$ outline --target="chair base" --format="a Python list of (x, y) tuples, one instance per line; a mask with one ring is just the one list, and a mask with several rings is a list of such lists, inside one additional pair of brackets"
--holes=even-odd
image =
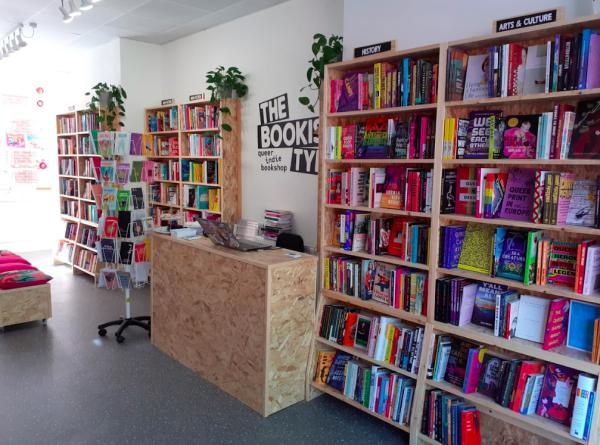
[(112, 321), (98, 325), (98, 335), (104, 337), (107, 333), (106, 328), (112, 326), (118, 326), (115, 336), (118, 343), (123, 343), (125, 339), (122, 334), (129, 326), (136, 326), (144, 329), (148, 332), (148, 336), (152, 335), (151, 334), (151, 316), (139, 316), (141, 317), (124, 318), (122, 317), (118, 320)]

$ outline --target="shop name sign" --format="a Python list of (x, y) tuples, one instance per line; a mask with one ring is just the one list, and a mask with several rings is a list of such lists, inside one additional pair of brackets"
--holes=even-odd
[(202, 101), (206, 100), (206, 96), (205, 93), (201, 93), (197, 94), (194, 94), (189, 96), (189, 101), (191, 102), (198, 101)]
[[(261, 170), (267, 172), (279, 171), (284, 173), (288, 171), (309, 174), (317, 174), (317, 159), (319, 118), (289, 119), (289, 106), (287, 93), (259, 103), (260, 126), (258, 126), (257, 139), (258, 155), (261, 160)], [(278, 149), (291, 149), (291, 155), (289, 164), (285, 162), (285, 157)]]
[(533, 13), (521, 16), (498, 20), (494, 22), (494, 32), (497, 33), (514, 30), (557, 22), (561, 13), (560, 7), (555, 9)]
[(357, 58), (366, 56), (376, 54), (387, 51), (393, 50), (395, 45), (395, 41), (387, 41), (379, 43), (355, 48), (354, 49), (354, 57)]
[(165, 106), (172, 105), (175, 103), (175, 100), (171, 98), (172, 99), (165, 99), (161, 100), (161, 106)]

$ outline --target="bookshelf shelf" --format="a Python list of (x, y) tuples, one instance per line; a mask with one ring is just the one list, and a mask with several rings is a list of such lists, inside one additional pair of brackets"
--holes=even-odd
[(348, 210), (384, 214), (403, 216), (413, 217), (418, 218), (431, 218), (431, 214), (427, 213), (420, 212), (416, 212), (400, 210), (383, 208), (375, 208), (360, 206), (350, 206), (338, 204), (325, 204), (324, 206), (329, 209)]
[[(89, 134), (89, 131), (83, 131), (86, 119), (91, 128), (98, 128), (93, 115), (87, 110), (76, 110), (71, 112), (56, 115), (57, 151), (58, 164), (70, 159), (74, 164), (73, 170), (74, 174), (70, 175), (58, 174), (59, 183), (71, 182), (66, 180), (75, 180), (75, 195), (58, 194), (61, 207), (60, 218), (65, 222), (75, 224), (75, 230), (74, 239), (67, 239), (63, 237), (58, 238), (58, 248), (67, 242), (73, 249), (70, 261), (65, 261), (64, 255), (54, 255), (55, 264), (61, 263), (70, 267), (73, 273), (82, 272), (97, 279), (97, 269), (87, 270), (77, 265), (77, 261), (82, 251), (95, 253), (96, 249), (84, 245), (78, 242), (83, 229), (89, 227), (97, 228), (97, 224), (78, 217), (63, 214), (62, 204), (69, 203), (75, 206), (78, 215), (82, 215), (82, 208), (95, 205), (97, 201), (84, 198), (78, 194), (83, 194), (83, 184), (84, 184), (97, 178), (84, 176), (81, 159), (89, 158), (95, 155), (79, 153), (84, 150), (83, 138), (78, 136)], [(69, 154), (61, 154), (60, 151), (69, 151)], [(67, 147), (65, 140), (71, 141)], [(63, 190), (60, 186), (58, 190)]]
[(580, 371), (595, 375), (600, 374), (600, 366), (593, 363), (590, 360), (591, 355), (588, 353), (565, 347), (556, 348), (552, 350), (548, 351), (543, 350), (541, 344), (517, 338), (508, 339), (494, 336), (489, 329), (471, 324), (461, 327), (439, 322), (433, 322), (433, 328), (438, 331), (466, 338), (482, 343), (518, 353), (531, 357), (536, 358), (576, 369)]
[[(167, 107), (146, 109), (146, 123), (155, 111), (171, 110), (173, 106), (177, 111), (177, 129), (174, 130), (144, 133), (149, 135), (177, 137), (178, 151), (176, 155), (162, 156), (147, 155), (147, 158), (157, 161), (178, 161), (179, 180), (157, 180), (152, 182), (178, 186), (176, 190), (178, 204), (167, 204), (159, 202), (149, 202), (155, 226), (158, 225), (162, 214), (167, 213), (183, 222), (188, 222), (202, 214), (219, 216), (226, 223), (236, 223), (241, 217), (241, 108), (239, 99), (226, 99), (218, 103), (203, 101), (186, 103)], [(186, 195), (190, 186), (207, 186), (213, 189), (218, 189), (219, 211), (212, 211), (188, 206), (184, 204), (193, 204)], [(203, 179), (182, 174), (189, 164), (188, 161), (195, 161), (199, 164), (205, 161), (215, 161), (219, 184), (189, 181), (183, 181), (184, 176), (187, 179)], [(190, 138), (196, 138), (195, 144), (208, 144), (207, 139), (214, 144), (220, 143), (221, 151), (209, 151), (204, 148), (199, 150), (197, 145), (194, 150), (190, 150)], [(221, 125), (226, 123), (232, 127), (233, 131), (223, 131), (221, 135), (222, 139), (217, 139), (215, 134), (221, 131)], [(229, 108), (230, 114), (219, 112), (219, 120), (215, 121), (213, 113), (217, 108)], [(218, 155), (189, 155), (196, 152), (209, 153), (221, 153)], [(189, 128), (205, 124), (211, 126), (204, 128)], [(162, 196), (160, 201), (165, 201), (167, 196)]]
[(419, 433), (418, 436), (419, 440), (428, 444), (433, 445), (441, 445), (441, 443), (432, 438), (421, 433)]
[(528, 222), (505, 219), (494, 219), (480, 218), (469, 216), (453, 214), (440, 214), (439, 219), (447, 221), (452, 221), (470, 223), (476, 223), (523, 228), (530, 229), (543, 230), (559, 232), (567, 232), (573, 234), (596, 236), (600, 236), (600, 229), (579, 226), (565, 225), (554, 225)]
[(342, 393), (330, 387), (324, 385), (320, 385), (313, 382), (310, 384), (319, 391), (323, 392), (343, 401), (348, 404), (362, 411), (387, 423), (405, 432), (409, 432), (409, 426), (401, 425), (387, 418), (369, 410), (359, 403), (347, 397)]
[(323, 249), (330, 253), (341, 255), (355, 256), (360, 258), (369, 259), (396, 265), (422, 270), (428, 270), (429, 266), (425, 264), (415, 263), (405, 261), (391, 255), (375, 255), (369, 254), (365, 252), (359, 252), (349, 251), (335, 247), (327, 246)]
[(381, 303), (370, 300), (365, 300), (330, 290), (324, 289), (322, 292), (324, 297), (374, 312), (387, 315), (418, 324), (424, 325), (426, 322), (426, 317), (399, 309), (394, 308)]
[(346, 164), (355, 165), (355, 164), (362, 165), (383, 165), (406, 164), (433, 164), (435, 160), (431, 159), (335, 159), (328, 159), (324, 161), (328, 165), (342, 165)]
[(499, 97), (461, 101), (450, 101), (445, 103), (446, 108), (458, 108), (463, 107), (465, 108), (480, 107), (488, 105), (500, 105), (521, 104), (531, 102), (539, 103), (540, 102), (554, 102), (578, 100), (592, 99), (600, 96), (600, 88), (594, 88), (596, 89), (578, 90), (564, 91), (536, 94), (517, 96)]
[(359, 118), (385, 115), (431, 111), (436, 111), (437, 105), (435, 104), (425, 104), (421, 105), (416, 105), (400, 107), (391, 107), (385, 108), (343, 112), (327, 113), (326, 116), (328, 119), (345, 118)]
[(344, 346), (332, 341), (323, 338), (315, 334), (315, 339), (320, 343), (329, 347), (343, 351), (353, 355), (367, 362), (371, 363), (375, 365), (384, 367), (388, 369), (397, 373), (416, 380), (417, 377), (416, 374), (409, 372), (394, 365), (383, 361), (376, 360), (369, 356), (363, 351), (357, 348)]
[[(505, 423), (521, 428), (512, 436), (521, 443), (533, 443), (532, 433), (565, 444), (600, 443), (600, 417), (595, 414), (591, 428), (589, 441), (581, 441), (571, 436), (567, 427), (537, 416), (522, 416), (498, 405), (492, 400), (479, 394), (463, 394), (461, 390), (445, 382), (428, 382), (426, 360), (432, 349), (431, 337), (440, 333), (473, 341), (494, 351), (499, 350), (511, 356), (518, 355), (573, 368), (600, 377), (600, 365), (593, 364), (588, 353), (564, 347), (546, 351), (540, 344), (516, 338), (508, 339), (494, 336), (492, 331), (470, 325), (461, 328), (434, 320), (436, 304), (436, 279), (447, 276), (504, 285), (521, 293), (553, 299), (558, 297), (600, 305), (600, 292), (589, 295), (579, 294), (568, 288), (555, 286), (526, 285), (521, 282), (458, 269), (446, 269), (437, 266), (440, 250), (440, 229), (443, 225), (476, 223), (532, 230), (544, 230), (547, 238), (580, 242), (584, 239), (600, 240), (600, 229), (578, 226), (541, 224), (503, 219), (487, 219), (455, 214), (440, 214), (443, 170), (459, 166), (481, 166), (541, 168), (561, 172), (572, 172), (588, 180), (600, 174), (600, 159), (443, 159), (445, 117), (465, 118), (472, 112), (480, 110), (501, 110), (504, 116), (537, 114), (551, 110), (560, 103), (572, 105), (585, 100), (600, 100), (600, 88), (471, 100), (445, 100), (447, 91), (451, 91), (446, 82), (449, 49), (460, 49), (471, 55), (484, 54), (489, 46), (521, 41), (526, 46), (536, 45), (554, 39), (555, 34), (575, 35), (585, 28), (600, 31), (600, 14), (524, 29), (425, 47), (383, 53), (327, 65), (325, 75), (320, 127), (319, 206), (318, 233), (322, 268), (330, 254), (367, 259), (427, 271), (427, 315), (411, 319), (402, 311), (326, 289), (323, 272), (320, 284), (315, 332), (317, 332), (324, 304), (339, 304), (424, 325), (425, 333), (411, 416), (410, 444), (427, 443), (440, 444), (420, 433), (426, 388), (437, 388), (465, 399), (478, 407), (484, 416), (483, 443), (498, 443), (497, 438), (507, 431)], [(437, 102), (424, 105), (330, 113), (331, 80), (345, 79), (345, 73), (372, 73), (374, 63), (390, 62), (397, 64), (403, 57), (424, 58), (438, 65)], [(396, 165), (432, 169), (432, 186), (431, 213), (409, 212), (399, 210), (327, 204), (330, 171), (358, 167), (386, 167)], [(404, 122), (412, 116), (435, 116), (435, 140), (434, 159), (325, 159), (332, 127), (351, 125), (371, 117), (399, 118)], [(427, 265), (411, 264), (394, 257), (370, 255), (364, 252), (353, 252), (334, 247), (336, 215), (347, 210), (381, 216), (413, 218), (430, 226)], [(314, 370), (318, 349), (342, 349), (315, 339), (311, 364)], [(312, 383), (313, 388), (355, 405), (336, 390)], [(600, 411), (600, 399), (594, 401), (595, 413)], [(351, 347), (347, 352), (359, 357)], [(600, 378), (595, 391), (600, 392)], [(485, 415), (494, 415), (492, 421)]]
[(579, 294), (569, 289), (562, 287), (549, 285), (547, 286), (541, 286), (532, 284), (528, 285), (518, 281), (496, 277), (492, 277), (481, 273), (468, 271), (459, 269), (454, 269), (438, 268), (437, 271), (439, 275), (447, 275), (466, 278), (474, 280), (484, 281), (507, 286), (511, 288), (526, 292), (533, 292), (551, 297), (563, 297), (575, 300), (596, 304), (600, 304), (600, 295), (596, 294), (588, 295)]
[[(426, 380), (426, 384), (433, 388), (439, 389), (463, 398), (474, 404), (480, 409), (486, 413), (493, 414), (495, 418), (501, 419), (509, 423), (519, 426), (528, 425), (534, 428), (538, 434), (554, 440), (561, 439), (561, 443), (582, 444), (587, 444), (588, 442), (577, 439), (569, 434), (569, 428), (555, 422), (536, 415), (525, 416), (499, 405), (489, 398), (478, 393), (464, 394), (460, 388), (446, 382), (438, 382), (431, 380)], [(567, 443), (564, 439), (568, 439)]]

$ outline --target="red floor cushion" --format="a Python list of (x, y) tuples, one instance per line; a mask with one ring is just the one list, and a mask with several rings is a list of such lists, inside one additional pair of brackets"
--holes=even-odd
[(0, 288), (5, 290), (30, 286), (44, 284), (51, 280), (52, 277), (39, 270), (17, 270), (19, 271), (4, 272), (0, 274)]
[(7, 255), (5, 256), (0, 256), (0, 265), (3, 264), (10, 263), (14, 263), (31, 264), (30, 262), (23, 258), (19, 256), (15, 255)]
[(33, 266), (29, 264), (19, 263), (3, 263), (5, 264), (0, 264), (0, 273), (12, 271), (27, 270), (35, 270), (37, 269)]

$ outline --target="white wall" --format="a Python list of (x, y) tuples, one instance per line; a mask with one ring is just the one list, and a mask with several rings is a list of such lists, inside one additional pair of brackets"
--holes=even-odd
[[(309, 174), (261, 172), (257, 148), (257, 127), (259, 123), (258, 103), (284, 93), (288, 94), (291, 119), (310, 117), (310, 113), (298, 103), (298, 91), (306, 82), (305, 74), (311, 54), (312, 36), (318, 32), (326, 34), (342, 34), (342, 0), (292, 0), (287, 2), (168, 44), (163, 47), (163, 97), (175, 97), (179, 103), (187, 101), (190, 94), (205, 91), (205, 73), (219, 65), (235, 65), (248, 75), (249, 94), (242, 102), (242, 212), (244, 218), (262, 220), (264, 208), (288, 209), (294, 212), (296, 230), (304, 239), (306, 245), (314, 246), (316, 242), (317, 202), (317, 177)], [(280, 149), (285, 159), (291, 157), (291, 149)]]
[(344, 0), (344, 60), (352, 57), (353, 48), (374, 43), (396, 39), (397, 49), (409, 48), (490, 34), (493, 20), (551, 8), (557, 6), (564, 6), (566, 18), (592, 14), (592, 0), (516, 0), (491, 1), (479, 0), (454, 0), (450, 1), (432, 0), (372, 0), (368, 2), (368, 8), (363, 0)]

